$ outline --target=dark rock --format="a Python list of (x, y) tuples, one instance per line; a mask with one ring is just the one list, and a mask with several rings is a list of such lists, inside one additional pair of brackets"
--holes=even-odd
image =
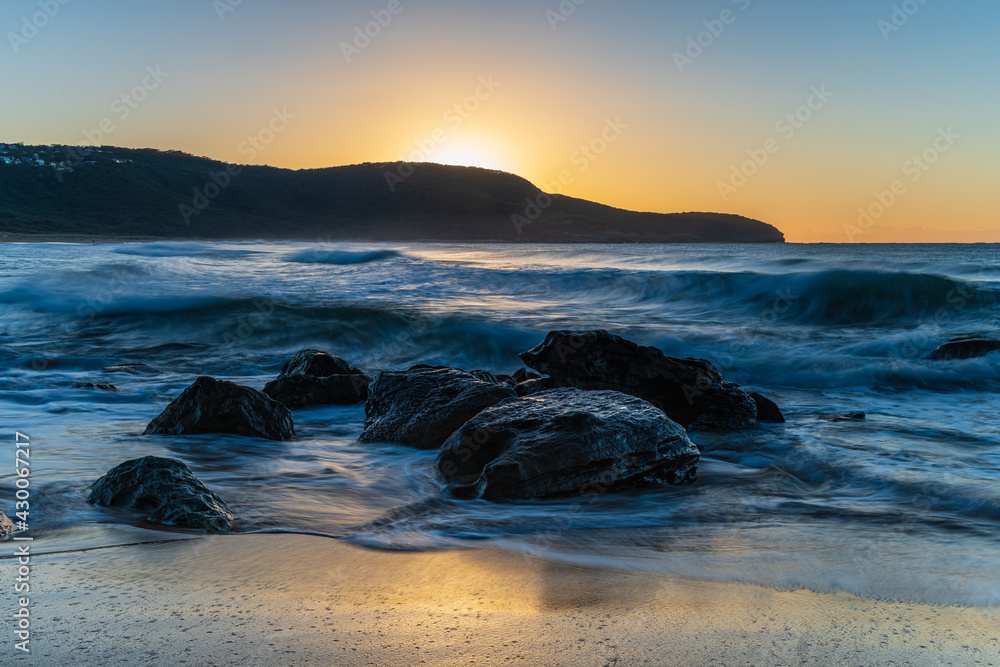
[(766, 423), (785, 423), (785, 419), (776, 403), (770, 399), (756, 392), (750, 392), (749, 395), (753, 400), (757, 408), (757, 418), (759, 422)]
[(542, 378), (539, 374), (529, 371), (523, 367), (513, 373), (512, 377), (517, 385), (529, 380)]
[(278, 377), (264, 386), (263, 393), (289, 407), (300, 407), (312, 405), (349, 405), (366, 400), (369, 377), (342, 358), (317, 350), (307, 349), (299, 352), (283, 366)]
[(981, 357), (1000, 349), (1000, 340), (981, 338), (958, 338), (941, 345), (932, 352), (929, 358), (931, 360), (944, 360), (967, 359)]
[(357, 372), (356, 374), (344, 374), (321, 377), (300, 374), (279, 376), (264, 387), (263, 393), (290, 408), (312, 405), (347, 405), (366, 401), (368, 386), (372, 379), (365, 375)]
[(828, 421), (836, 422), (853, 421), (862, 421), (866, 419), (866, 413), (862, 412), (847, 412), (849, 413), (835, 414), (820, 414), (818, 418)]
[(148, 375), (160, 372), (156, 368), (142, 363), (126, 363), (103, 368), (101, 372), (108, 373), (122, 373), (134, 375)]
[(550, 378), (537, 378), (527, 380), (516, 385), (514, 388), (517, 395), (521, 397), (534, 394), (543, 391), (559, 388), (558, 384)]
[(579, 331), (551, 331), (542, 344), (519, 355), (526, 365), (550, 376), (556, 384), (590, 390), (615, 390), (636, 396), (652, 403), (685, 428), (720, 430), (733, 430), (757, 426), (757, 408), (753, 399), (735, 384), (724, 381), (715, 367), (706, 360), (671, 358), (655, 348), (642, 346), (603, 330)]
[[(496, 375), (484, 370), (472, 370), (467, 372), (474, 377), (483, 381), (495, 384), (506, 385), (512, 386), (510, 376)], [(413, 368), (434, 368), (424, 365), (418, 365)]]
[(279, 376), (302, 375), (321, 377), (340, 375), (363, 374), (362, 372), (343, 359), (319, 350), (307, 349), (299, 352), (289, 361), (285, 363), (280, 372)]
[(92, 388), (104, 391), (117, 392), (118, 390), (115, 385), (108, 383), (77, 382), (72, 386), (75, 388)]
[(229, 532), (235, 516), (226, 503), (193, 475), (185, 464), (173, 459), (148, 456), (143, 458), (127, 461), (115, 467), (94, 483), (88, 499), (89, 503), (110, 507), (123, 507), (143, 514), (148, 521), (165, 524), (185, 524), (189, 527), (214, 532)]
[(407, 371), (384, 371), (376, 375), (368, 389), (365, 428), (359, 439), (363, 442), (392, 442), (424, 449), (436, 449), (457, 429), (482, 410), (508, 398), (516, 397), (514, 390), (506, 384), (488, 381), (461, 370), (443, 367), (416, 366)]
[(0, 541), (4, 541), (10, 538), (15, 531), (15, 527), (12, 521), (0, 510)]
[(202, 375), (149, 424), (143, 434), (189, 435), (198, 434), (223, 433), (278, 440), (290, 440), (294, 434), (292, 417), (286, 407), (257, 390)]
[(585, 391), (561, 388), (503, 402), (479, 413), (448, 438), (437, 458), (438, 469), (448, 482), (457, 485), (455, 495), (493, 500), (537, 498), (556, 495), (588, 494), (651, 483), (684, 483), (694, 481), (700, 453), (682, 428), (649, 402), (615, 391)]

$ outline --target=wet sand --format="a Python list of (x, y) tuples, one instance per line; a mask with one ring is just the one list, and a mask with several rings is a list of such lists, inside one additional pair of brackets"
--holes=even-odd
[(206, 537), (190, 540), (47, 555), (33, 558), (32, 665), (564, 665), (568, 666), (693, 665), (1000, 665), (1000, 609), (973, 609), (880, 602), (850, 595), (776, 590), (743, 584), (707, 582), (654, 574), (579, 567), (491, 549), (416, 553), (371, 551), (329, 538), (285, 534)]

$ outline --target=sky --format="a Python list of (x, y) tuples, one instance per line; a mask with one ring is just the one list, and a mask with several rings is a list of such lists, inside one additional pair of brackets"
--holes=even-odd
[(793, 242), (1000, 242), (1000, 3), (995, 0), (714, 0), (701, 2), (618, 0), (367, 0), (352, 2), (309, 0), (4, 0), (0, 7), (0, 142), (170, 148), (231, 162), (298, 169), (398, 160), (478, 165), (518, 173), (543, 189), (643, 212), (714, 211), (745, 215), (774, 224)]

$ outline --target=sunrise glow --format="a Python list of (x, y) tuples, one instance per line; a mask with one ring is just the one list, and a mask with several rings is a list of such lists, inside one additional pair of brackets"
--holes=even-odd
[[(893, 5), (856, 0), (810, 8), (795, 2), (633, 3), (628, 10), (613, 4), (586, 2), (565, 16), (556, 3), (513, 2), (473, 8), (443, 0), (419, 4), (400, 3), (395, 15), (380, 6), (305, 3), (299, 6), (196, 2), (151, 6), (112, 2), (86, 8), (67, 5), (35, 36), (3, 51), (0, 78), (5, 90), (34, 91), (28, 97), (3, 96), (2, 142), (108, 144), (180, 150), (217, 159), (298, 169), (424, 157), (428, 161), (513, 171), (547, 190), (567, 171), (564, 193), (628, 209), (665, 212), (698, 210), (743, 214), (773, 223), (792, 241), (1000, 241), (994, 194), (1000, 137), (994, 117), (1000, 98), (995, 82), (997, 4), (992, 2), (918, 3), (914, 13), (894, 17)], [(267, 123), (275, 108), (294, 116), (288, 127), (251, 158), (238, 147)], [(905, 191), (865, 226), (861, 215), (899, 180)], [(147, 67), (159, 67), (169, 75), (135, 101), (121, 102), (143, 84)], [(10, 2), (0, 12), (0, 23), (17, 36), (25, 8)], [(610, 120), (625, 127), (612, 143), (600, 138)], [(941, 131), (958, 137), (944, 152), (933, 149)], [(925, 152), (934, 162), (908, 170)]]

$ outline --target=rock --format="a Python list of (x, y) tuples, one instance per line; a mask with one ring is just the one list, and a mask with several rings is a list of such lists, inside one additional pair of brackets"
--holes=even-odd
[(764, 396), (756, 392), (750, 392), (749, 395), (753, 400), (757, 408), (757, 418), (759, 422), (766, 423), (785, 423), (785, 419), (776, 403)]
[(554, 495), (586, 494), (652, 483), (684, 483), (694, 481), (700, 455), (683, 428), (647, 401), (615, 391), (584, 391), (565, 387), (503, 402), (479, 413), (448, 438), (437, 457), (437, 467), (447, 481), (456, 485), (456, 495), (494, 500), (539, 498)]
[(516, 397), (513, 388), (506, 384), (488, 381), (454, 368), (424, 366), (420, 365), (405, 371), (384, 371), (376, 375), (369, 387), (364, 431), (358, 439), (363, 442), (393, 442), (423, 449), (436, 449), (457, 429), (481, 411), (505, 399)]
[(15, 531), (15, 527), (12, 521), (0, 509), (0, 541), (4, 541), (10, 538)]
[(366, 401), (368, 388), (371, 378), (366, 375), (358, 373), (335, 375), (321, 377), (300, 374), (281, 376), (267, 384), (263, 389), (263, 393), (289, 408), (313, 405), (347, 405)]
[(472, 376), (485, 382), (496, 384), (513, 386), (513, 384), (511, 376), (501, 375), (496, 375), (484, 370), (472, 370), (467, 372)]
[(148, 521), (165, 524), (185, 524), (189, 527), (214, 532), (229, 532), (235, 517), (228, 505), (192, 474), (185, 464), (177, 460), (152, 456), (127, 461), (115, 467), (93, 484), (88, 501), (93, 504), (109, 507), (123, 507), (143, 514)]
[(948, 360), (978, 358), (1000, 349), (1000, 340), (989, 339), (976, 337), (958, 338), (941, 345), (932, 352), (929, 358), (931, 360)]
[(525, 396), (534, 394), (543, 391), (559, 388), (559, 385), (550, 378), (536, 378), (527, 380), (518, 384), (514, 387), (515, 391), (518, 396)]
[(724, 381), (715, 367), (706, 360), (671, 358), (655, 348), (642, 346), (603, 330), (579, 331), (551, 331), (542, 344), (519, 355), (526, 365), (546, 375), (559, 385), (592, 390), (611, 390), (624, 392), (651, 402), (684, 427), (693, 429), (730, 430), (749, 428), (757, 425), (757, 408), (753, 399), (735, 384)]
[(823, 414), (819, 415), (819, 418), (825, 420), (834, 422), (855, 421), (862, 421), (866, 419), (866, 413), (862, 412), (846, 412), (848, 413), (836, 414)]
[(92, 388), (104, 391), (117, 392), (118, 390), (115, 385), (108, 383), (77, 382), (72, 386), (75, 388)]
[(320, 377), (326, 377), (336, 375), (364, 374), (362, 372), (343, 359), (319, 350), (307, 349), (299, 352), (289, 361), (285, 363), (280, 372), (278, 377), (294, 375), (306, 375)]
[(295, 435), (292, 418), (286, 407), (257, 390), (205, 376), (198, 378), (158, 416), (151, 421), (143, 434), (184, 435), (222, 433), (284, 441), (289, 440)]
[(523, 367), (513, 373), (512, 377), (516, 384), (520, 384), (529, 380), (542, 378), (539, 374), (529, 371)]
[(321, 351), (309, 349), (299, 352), (283, 366), (278, 377), (264, 386), (263, 393), (290, 408), (314, 405), (347, 405), (365, 401), (370, 378), (342, 358)]
[(126, 363), (103, 368), (101, 372), (108, 373), (122, 373), (134, 375), (145, 375), (154, 374), (158, 372), (157, 368), (141, 363)]

